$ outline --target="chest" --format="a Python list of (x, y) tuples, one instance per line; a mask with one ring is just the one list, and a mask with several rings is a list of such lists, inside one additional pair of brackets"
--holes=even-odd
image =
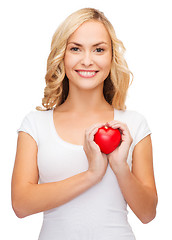
[(85, 131), (91, 127), (93, 125), (97, 123), (102, 123), (107, 124), (105, 123), (111, 121), (114, 119), (114, 115), (112, 111), (106, 114), (102, 114), (90, 116), (71, 116), (67, 114), (54, 114), (53, 119), (55, 129), (59, 137), (63, 140), (70, 143), (78, 145), (83, 145), (84, 141)]

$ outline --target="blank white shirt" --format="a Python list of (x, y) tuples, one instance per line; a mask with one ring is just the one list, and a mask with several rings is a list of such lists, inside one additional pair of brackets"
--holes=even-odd
[[(101, 181), (71, 201), (56, 208), (44, 212), (44, 217), (39, 239), (40, 240), (125, 240), (136, 240), (127, 219), (127, 204), (122, 194), (115, 175), (109, 165), (108, 165), (106, 173)], [(53, 118), (53, 110), (49, 110), (47, 111), (32, 111), (25, 116), (18, 131), (16, 132), (23, 131), (31, 135), (38, 145), (38, 153), (37, 157), (39, 173), (39, 183), (43, 183), (60, 181), (87, 170), (88, 168), (88, 161), (82, 146), (69, 143), (60, 138), (55, 128)], [(125, 111), (114, 109), (114, 119), (126, 123), (133, 138), (133, 142), (130, 149), (127, 161), (131, 170), (132, 164), (132, 153), (135, 145), (145, 137), (151, 133), (146, 120), (142, 115), (134, 111), (125, 110)]]

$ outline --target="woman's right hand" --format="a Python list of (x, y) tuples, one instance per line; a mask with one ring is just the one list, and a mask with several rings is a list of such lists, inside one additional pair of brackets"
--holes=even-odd
[(99, 182), (103, 177), (105, 174), (107, 168), (108, 162), (107, 155), (101, 152), (100, 148), (99, 147), (94, 141), (94, 136), (100, 127), (104, 126), (106, 124), (97, 123), (86, 129), (85, 133), (84, 144), (83, 148), (87, 157), (89, 165), (88, 168), (88, 172), (90, 172), (95, 180), (95, 181)]

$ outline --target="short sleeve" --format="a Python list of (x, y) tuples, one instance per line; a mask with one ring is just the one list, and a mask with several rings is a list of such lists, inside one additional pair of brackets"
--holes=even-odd
[(141, 141), (143, 139), (150, 134), (151, 134), (151, 131), (148, 125), (147, 121), (144, 116), (140, 115), (139, 118), (141, 119), (139, 119), (135, 134), (133, 141), (134, 141), (134, 145), (135, 145)]
[(26, 115), (23, 120), (20, 126), (17, 130), (17, 134), (18, 133), (21, 131), (28, 133), (36, 142), (38, 146), (38, 139), (36, 125), (34, 115), (34, 111), (32, 111)]

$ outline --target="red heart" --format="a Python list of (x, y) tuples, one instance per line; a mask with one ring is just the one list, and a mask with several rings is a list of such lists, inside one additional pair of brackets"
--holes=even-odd
[(94, 141), (98, 144), (100, 148), (103, 153), (108, 154), (115, 150), (119, 145), (121, 141), (121, 134), (119, 130), (120, 129), (114, 129), (110, 127), (104, 126), (100, 128), (99, 128), (97, 132), (94, 136)]

